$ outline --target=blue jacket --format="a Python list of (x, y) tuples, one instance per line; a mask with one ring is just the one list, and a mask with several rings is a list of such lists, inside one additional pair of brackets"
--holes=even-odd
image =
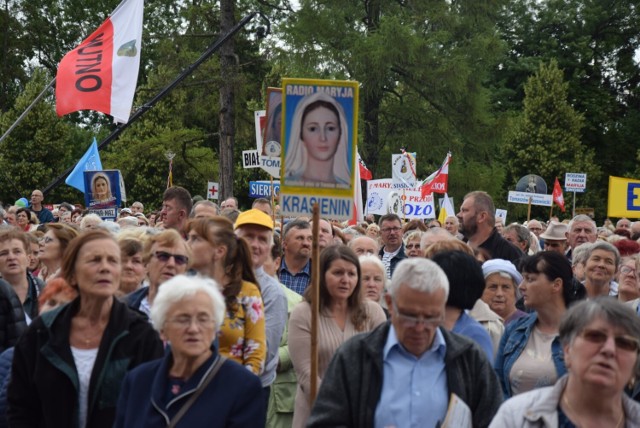
[[(525, 317), (520, 318), (512, 322), (507, 326), (504, 334), (501, 339), (494, 366), (502, 387), (505, 399), (510, 398), (513, 394), (510, 384), (509, 375), (514, 364), (521, 354), (527, 343), (537, 321), (537, 313), (534, 312)], [(562, 377), (566, 372), (566, 368), (564, 362), (562, 347), (557, 336), (552, 343), (552, 355), (558, 378)]]
[[(182, 393), (169, 401), (169, 384), (168, 373), (173, 361), (172, 353), (168, 350), (164, 358), (141, 365), (127, 374), (119, 398), (114, 428), (152, 428), (168, 426), (170, 420), (197, 389), (204, 377), (210, 372), (218, 353), (212, 345), (213, 354), (193, 375), (182, 388)], [(194, 428), (241, 427), (252, 428), (265, 426), (266, 411), (259, 378), (242, 366), (230, 360), (226, 360), (200, 397), (193, 404), (176, 426)]]

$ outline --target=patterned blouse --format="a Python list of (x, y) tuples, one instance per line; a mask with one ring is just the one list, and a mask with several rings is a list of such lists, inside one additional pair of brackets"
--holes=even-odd
[(262, 371), (265, 363), (267, 350), (266, 345), (265, 320), (264, 307), (260, 291), (255, 284), (243, 280), (241, 289), (237, 297), (236, 311), (232, 314), (227, 311), (218, 337), (221, 354), (245, 366), (258, 376)]

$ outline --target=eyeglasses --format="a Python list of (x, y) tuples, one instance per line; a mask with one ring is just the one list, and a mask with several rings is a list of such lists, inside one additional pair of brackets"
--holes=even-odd
[(392, 301), (392, 305), (394, 313), (394, 315), (403, 327), (408, 328), (416, 328), (419, 324), (425, 327), (430, 327), (428, 326), (436, 327), (440, 325), (443, 320), (443, 316), (433, 317), (428, 318), (421, 316), (417, 317), (405, 314), (399, 311), (395, 301)]
[[(625, 335), (623, 336), (614, 336), (614, 340), (616, 348), (626, 351), (633, 352), (637, 352), (639, 348), (639, 342), (636, 338)], [(588, 342), (599, 345), (603, 345), (608, 339), (609, 335), (603, 331), (591, 329), (585, 329), (578, 335)]]
[(172, 324), (178, 327), (184, 329), (188, 328), (195, 322), (196, 326), (204, 329), (212, 327), (215, 322), (211, 317), (207, 316), (199, 316), (193, 317), (184, 315), (186, 316), (178, 316), (167, 321)]
[(429, 225), (428, 228), (431, 229), (440, 227), (440, 226), (433, 224), (435, 225)]
[(420, 244), (414, 244), (410, 243), (405, 246), (406, 248), (406, 249), (410, 250), (416, 248), (414, 249), (419, 249), (421, 248)]
[(620, 269), (620, 273), (624, 275), (629, 275), (630, 273), (633, 277), (637, 277), (637, 271), (634, 269), (630, 267), (626, 266), (622, 266)]
[(161, 251), (156, 251), (154, 254), (157, 259), (162, 262), (168, 262), (170, 258), (174, 258), (176, 265), (185, 265), (187, 264), (189, 259), (188, 257), (183, 255), (173, 254), (167, 252)]
[(400, 227), (387, 227), (389, 228), (385, 228), (381, 229), (381, 232), (384, 233), (388, 233), (397, 232), (403, 229)]

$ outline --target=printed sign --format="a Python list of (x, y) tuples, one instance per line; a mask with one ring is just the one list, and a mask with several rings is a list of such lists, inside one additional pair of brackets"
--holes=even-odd
[(283, 79), (283, 103), (282, 116), (284, 120), (283, 145), (280, 176), (281, 186), (281, 211), (282, 215), (310, 214), (313, 203), (317, 202), (320, 206), (321, 216), (333, 219), (351, 219), (353, 212), (353, 198), (354, 192), (358, 105), (358, 83), (351, 81), (296, 79)]
[(117, 209), (121, 204), (121, 175), (119, 170), (104, 170), (102, 171), (84, 171), (85, 197), (85, 203), (90, 212), (94, 212), (105, 220), (115, 220), (117, 217)]
[(565, 191), (570, 192), (582, 193), (585, 192), (586, 188), (587, 174), (585, 173), (565, 173)]
[(243, 168), (247, 169), (250, 168), (260, 168), (260, 158), (257, 150), (246, 150), (242, 152), (243, 164)]
[(607, 216), (613, 217), (640, 218), (640, 180), (635, 179), (610, 176), (609, 179), (608, 205)]
[(282, 89), (269, 87), (267, 90), (267, 106), (264, 126), (263, 127), (263, 144), (259, 155), (276, 158), (279, 158), (281, 154), (282, 120)]
[[(257, 146), (257, 151), (260, 152), (263, 150), (263, 137), (266, 118), (266, 111), (262, 110), (254, 113), (255, 134)], [(260, 168), (261, 168), (275, 178), (280, 178), (280, 157), (264, 156), (259, 156)]]
[(406, 153), (392, 155), (392, 179), (393, 183), (401, 185), (405, 189), (412, 189), (416, 187), (416, 153)]
[(523, 192), (513, 191), (509, 191), (508, 196), (508, 203), (529, 204), (530, 198), (532, 205), (546, 206), (550, 207), (552, 204), (552, 195), (542, 194)]
[(249, 193), (249, 197), (254, 198), (270, 198), (272, 193), (272, 188), (273, 186), (274, 197), (278, 198), (280, 191), (280, 182), (275, 180), (272, 184), (270, 181), (250, 181)]
[(393, 179), (381, 179), (367, 181), (367, 193), (368, 197), (366, 205), (365, 215), (372, 214), (377, 214), (382, 215), (390, 213), (394, 213), (402, 218), (415, 219), (436, 218), (435, 214), (433, 193), (430, 193), (422, 198), (420, 189), (402, 190), (401, 184), (393, 183)]
[(507, 210), (501, 209), (496, 209), (495, 214), (496, 219), (498, 218), (502, 219), (504, 225), (507, 225)]

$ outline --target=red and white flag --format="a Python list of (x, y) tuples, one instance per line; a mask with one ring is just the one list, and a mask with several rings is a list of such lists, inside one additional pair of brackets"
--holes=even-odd
[(356, 152), (357, 157), (358, 165), (359, 166), (358, 171), (360, 175), (360, 179), (366, 180), (370, 180), (374, 178), (373, 177), (372, 173), (366, 166), (364, 162), (359, 154), (359, 152)]
[(553, 201), (559, 206), (562, 212), (565, 212), (565, 205), (563, 196), (562, 189), (558, 180), (556, 176), (552, 195)]
[(431, 193), (447, 193), (448, 189), (448, 168), (451, 158), (451, 153), (449, 152), (446, 157), (441, 167), (424, 180), (421, 186), (421, 195), (423, 198), (427, 195)]
[(128, 121), (131, 111), (139, 71), (142, 31), (144, 0), (124, 0), (98, 29), (73, 50), (66, 54), (59, 65), (56, 80), (56, 111), (59, 116), (81, 110), (95, 110), (113, 116), (115, 123), (123, 123)]

